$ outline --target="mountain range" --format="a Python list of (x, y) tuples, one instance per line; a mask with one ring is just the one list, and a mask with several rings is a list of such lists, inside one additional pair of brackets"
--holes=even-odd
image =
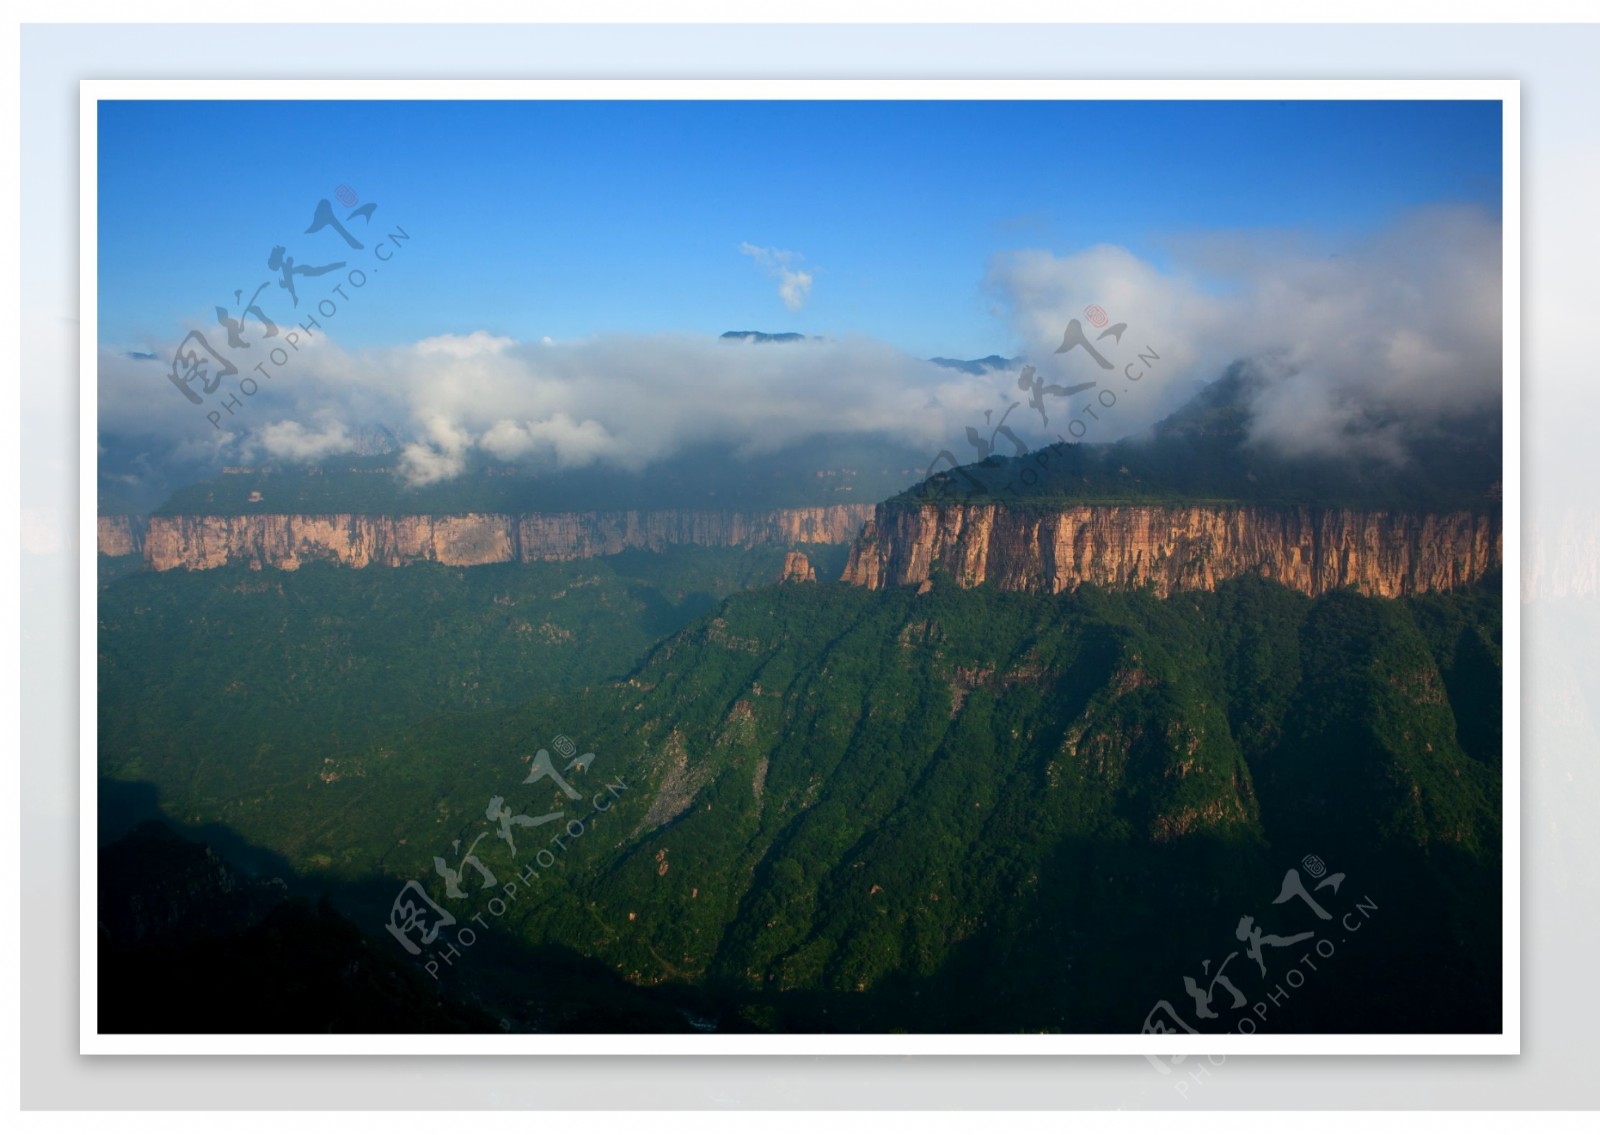
[[(207, 570), (108, 570), (100, 584), (99, 751), (105, 840), (159, 816), (239, 862), (269, 862), (291, 891), (327, 894), (331, 910), (440, 998), (428, 1012), (515, 1030), (1136, 1032), (1163, 1001), (1198, 1031), (1233, 1030), (1241, 1012), (1222, 994), (1208, 1019), (1185, 989), (1222, 964), (1253, 1005), (1289, 964), (1258, 942), (1264, 932), (1336, 951), (1269, 1027), (1304, 1032), (1489, 1032), (1499, 1029), (1501, 811), (1499, 439), (1490, 424), (1416, 442), (1409, 467), (1298, 457), (1257, 449), (1240, 408), (1249, 377), (1236, 370), (1146, 436), (987, 461), (929, 478), (901, 459), (827, 466), (908, 478), (876, 496), (821, 505), (779, 475), (728, 486), (715, 523), (684, 504), (714, 483), (685, 476), (625, 521), (626, 477), (586, 490), (518, 470), (412, 495), (372, 465), (236, 472), (179, 493), (106, 564)], [(1283, 902), (1291, 871), (1317, 903)]]

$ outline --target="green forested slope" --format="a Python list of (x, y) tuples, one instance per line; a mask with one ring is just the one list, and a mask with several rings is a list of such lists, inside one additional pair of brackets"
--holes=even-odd
[[(284, 641), (193, 621), (217, 595), (166, 620), (139, 652), (119, 629), (138, 605), (127, 580), (108, 598), (101, 667), (116, 671), (101, 729), (103, 773), (153, 783), (179, 818), (220, 824), (329, 887), (373, 937), (405, 957), (382, 928), (396, 889), (414, 877), (464, 925), (496, 895), (464, 872), (465, 898), (448, 899), (431, 863), (472, 845), (502, 886), (560, 827), (517, 829), (517, 855), (495, 836), (485, 806), (496, 795), (520, 814), (589, 815), (584, 834), (483, 928), (478, 966), (450, 966), (444, 978), (503, 1017), (555, 1028), (585, 1008), (550, 1008), (551, 973), (582, 973), (586, 989), (641, 987), (726, 1029), (1128, 1030), (1233, 941), (1242, 913), (1274, 927), (1287, 913), (1271, 904), (1285, 870), (1314, 852), (1380, 904), (1386, 919), (1280, 1028), (1426, 1031), (1498, 1028), (1499, 795), (1497, 590), (1400, 602), (1339, 593), (1312, 600), (1258, 580), (1236, 580), (1215, 593), (1031, 596), (937, 586), (925, 596), (812, 583), (737, 593), (657, 648), (629, 675), (613, 666), (627, 649), (555, 662), (494, 651), (495, 631), (475, 614), (395, 643), (391, 671), (352, 677), (316, 620), (283, 621)], [(547, 781), (524, 787), (527, 757), (563, 734), (596, 755), (592, 767), (567, 773), (583, 799), (571, 803)], [(219, 718), (213, 688), (243, 665), (264, 690), (251, 712)], [(603, 815), (590, 812), (591, 793), (618, 778), (627, 783)], [(351, 714), (396, 728), (352, 731)], [(423, 705), (456, 711), (417, 722)], [(566, 682), (533, 671), (568, 665)]]

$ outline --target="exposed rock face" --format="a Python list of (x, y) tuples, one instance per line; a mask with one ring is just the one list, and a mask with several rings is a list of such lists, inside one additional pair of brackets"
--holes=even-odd
[(499, 562), (581, 559), (635, 549), (657, 550), (679, 544), (730, 547), (815, 543), (849, 543), (872, 513), (872, 505), (840, 505), (753, 513), (689, 511), (535, 514), (470, 514), (446, 516), (282, 515), (234, 516), (152, 516), (143, 546), (147, 565), (156, 570), (214, 568), (237, 562), (256, 568), (295, 569), (310, 561), (330, 561), (351, 567), (392, 566), (428, 561), (454, 566), (472, 566)]
[(797, 551), (790, 551), (786, 556), (780, 582), (814, 582), (816, 578), (815, 571), (804, 553)]
[(295, 570), (307, 561), (332, 560), (347, 566), (396, 565), (423, 560), (463, 566), (507, 561), (513, 559), (514, 523), (511, 517), (469, 514), (443, 517), (323, 516), (188, 516), (151, 518), (145, 548), (147, 565), (159, 571), (175, 568), (204, 569), (235, 563)]
[(633, 548), (656, 550), (672, 545), (748, 547), (779, 544), (849, 544), (872, 514), (873, 505), (859, 504), (774, 510), (761, 513), (702, 511), (634, 511), (599, 513), (528, 514), (518, 520), (521, 560), (566, 560), (613, 554)]
[(97, 546), (100, 554), (113, 557), (119, 557), (140, 553), (143, 548), (144, 525), (138, 518), (122, 515), (97, 517)]
[(1392, 597), (1465, 586), (1501, 566), (1502, 544), (1498, 510), (1426, 515), (1333, 509), (1238, 506), (1089, 506), (1031, 511), (990, 504), (931, 504), (919, 506), (881, 505), (852, 548), (843, 580), (871, 588), (922, 584), (939, 567), (965, 588), (988, 582), (1003, 590), (1058, 593), (1086, 581), (1116, 589), (1152, 585), (1160, 596), (1183, 589), (1210, 589), (1226, 578), (1255, 573), (1311, 595), (1350, 585), (1375, 596)]

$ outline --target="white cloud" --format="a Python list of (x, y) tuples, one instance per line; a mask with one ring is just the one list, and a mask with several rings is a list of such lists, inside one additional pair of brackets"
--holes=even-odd
[[(115, 438), (121, 471), (322, 458), (351, 448), (381, 425), (398, 437), (403, 474), (417, 485), (456, 476), (474, 453), (571, 469), (598, 464), (639, 471), (692, 445), (721, 444), (736, 457), (771, 451), (821, 433), (882, 433), (935, 454), (945, 447), (966, 460), (965, 432), (1019, 399), (1015, 372), (972, 375), (932, 365), (880, 342), (858, 337), (761, 344), (676, 335), (608, 335), (579, 340), (521, 342), (480, 331), (351, 352), (326, 335), (276, 370), (216, 430), (206, 418), (223, 394), (193, 407), (166, 380), (172, 344), (151, 336), (157, 360), (132, 359), (124, 345), (100, 351), (101, 439)], [(1495, 405), (1500, 395), (1499, 225), (1468, 210), (1438, 210), (1330, 254), (1284, 237), (1241, 234), (1192, 243), (1172, 265), (1156, 266), (1122, 249), (1103, 245), (1066, 256), (1028, 250), (995, 258), (987, 282), (1025, 349), (997, 341), (997, 352), (1028, 355), (1046, 383), (1074, 384), (1104, 377), (1082, 351), (1056, 355), (1066, 323), (1094, 302), (1127, 326), (1120, 343), (1105, 342), (1109, 356), (1122, 362), (1147, 349), (1160, 355), (1145, 380), (1121, 390), (1099, 441), (1138, 431), (1170, 411), (1241, 356), (1276, 360), (1254, 401), (1254, 435), (1262, 442), (1306, 452), (1341, 448), (1394, 457), (1414, 433), (1451, 414)], [(1055, 440), (1058, 401), (1045, 428), (1023, 397), (1005, 423), (1033, 447)]]
[(877, 341), (853, 339), (760, 344), (675, 335), (609, 335), (585, 340), (523, 343), (479, 333), (350, 352), (328, 338), (276, 372), (215, 429), (204, 415), (222, 401), (222, 391), (193, 407), (165, 381), (166, 363), (128, 359), (125, 352), (103, 351), (100, 361), (101, 435), (136, 439), (157, 461), (167, 458), (217, 465), (272, 461), (313, 461), (353, 449), (380, 424), (398, 437), (402, 472), (413, 485), (438, 481), (461, 473), (474, 449), (503, 461), (526, 461), (570, 468), (601, 464), (637, 471), (693, 445), (722, 443), (735, 456), (769, 452), (822, 432), (882, 432), (935, 453), (1001, 397), (1009, 375), (970, 376), (919, 360)]
[(497, 337), (479, 329), (465, 336), (446, 334), (425, 339), (416, 343), (413, 348), (419, 355), (444, 357), (463, 360), (499, 356), (515, 345), (515, 340), (505, 337)]
[(787, 309), (792, 312), (800, 310), (809, 297), (814, 277), (808, 272), (792, 267), (792, 262), (805, 259), (802, 255), (786, 250), (764, 248), (743, 242), (738, 246), (741, 254), (749, 256), (768, 276), (779, 280), (779, 295)]
[(482, 435), (479, 444), (494, 456), (510, 461), (521, 459), (540, 452), (554, 452), (558, 465), (578, 467), (590, 464), (597, 460), (621, 457), (620, 443), (603, 425), (591, 418), (578, 422), (564, 412), (558, 412), (547, 421), (521, 423), (505, 420), (496, 423)]
[(452, 478), (460, 474), (464, 468), (464, 454), (445, 452), (421, 443), (413, 443), (403, 447), (400, 455), (399, 468), (402, 476), (409, 485), (418, 486)]
[(1257, 441), (1300, 452), (1358, 451), (1391, 458), (1403, 453), (1404, 439), (1449, 417), (1495, 406), (1502, 392), (1500, 224), (1474, 208), (1438, 208), (1416, 212), (1389, 229), (1329, 251), (1294, 233), (1219, 234), (1187, 244), (1178, 267), (1160, 269), (1120, 248), (1104, 246), (1063, 257), (1034, 251), (996, 257), (988, 278), (1048, 381), (1095, 381), (1103, 375), (1080, 351), (1055, 356), (1065, 326), (1091, 303), (1105, 308), (1111, 323), (1127, 322), (1118, 361), (1150, 347), (1162, 357), (1143, 382), (1118, 392), (1115, 434), (1134, 432), (1165, 415), (1240, 357), (1276, 360), (1253, 406), (1252, 435)]
[(345, 423), (331, 419), (323, 412), (315, 428), (309, 428), (299, 422), (291, 420), (272, 422), (262, 426), (258, 436), (261, 447), (273, 456), (299, 462), (314, 461), (334, 454), (350, 452), (355, 448), (356, 443), (351, 431)]

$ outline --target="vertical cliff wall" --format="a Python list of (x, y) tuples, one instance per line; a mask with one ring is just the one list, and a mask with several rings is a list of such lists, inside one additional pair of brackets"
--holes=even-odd
[(143, 549), (145, 526), (141, 518), (122, 515), (110, 515), (97, 517), (97, 546), (100, 554), (113, 557), (120, 557), (141, 553)]
[(1014, 509), (992, 504), (897, 505), (880, 505), (853, 546), (843, 579), (870, 588), (921, 584), (938, 568), (966, 588), (987, 582), (1005, 590), (1057, 593), (1087, 582), (1120, 589), (1150, 585), (1161, 595), (1184, 589), (1210, 589), (1226, 578), (1255, 573), (1311, 595), (1351, 585), (1368, 594), (1389, 597), (1461, 587), (1500, 567), (1502, 549), (1498, 511), (1462, 511), (1435, 515), (1325, 508), (1272, 508), (1241, 506), (1082, 506), (1050, 510)]
[(872, 505), (839, 505), (751, 513), (707, 511), (636, 511), (508, 515), (473, 513), (447, 516), (291, 515), (151, 517), (143, 545), (146, 564), (155, 570), (206, 569), (232, 564), (293, 570), (311, 561), (329, 561), (352, 567), (399, 566), (422, 561), (463, 567), (504, 562), (582, 559), (636, 549), (657, 550), (676, 545), (720, 547), (849, 543), (872, 514)]

